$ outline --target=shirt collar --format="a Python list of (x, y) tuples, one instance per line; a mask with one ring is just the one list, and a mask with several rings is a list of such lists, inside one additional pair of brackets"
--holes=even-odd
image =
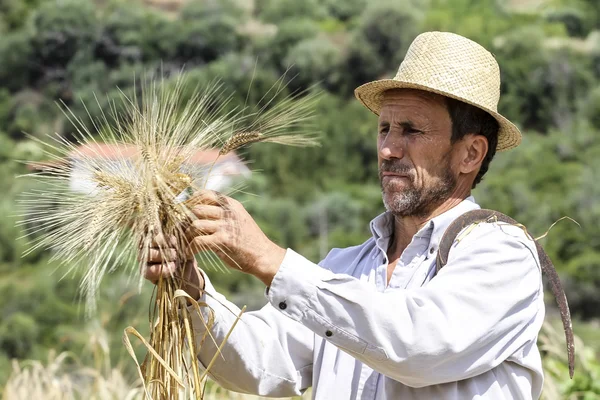
[[(429, 243), (437, 246), (446, 229), (456, 218), (470, 210), (481, 208), (475, 201), (474, 196), (469, 196), (455, 207), (429, 220), (415, 235), (415, 237), (429, 239)], [(376, 241), (381, 238), (388, 238), (392, 235), (394, 218), (391, 212), (386, 211), (376, 217), (370, 222), (370, 226), (373, 237)]]

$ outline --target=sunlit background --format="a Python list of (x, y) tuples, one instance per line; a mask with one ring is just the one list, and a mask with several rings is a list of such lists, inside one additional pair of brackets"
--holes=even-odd
[[(74, 129), (55, 103), (62, 101), (89, 124), (122, 92), (133, 93), (135, 80), (144, 75), (172, 79), (184, 72), (188, 97), (201, 85), (220, 79), (224, 90), (234, 92), (231, 105), (256, 104), (283, 74), (288, 82), (287, 94), (315, 86), (324, 91), (314, 119), (322, 144), (319, 148), (286, 148), (272, 144), (260, 144), (234, 156), (219, 171), (226, 179), (214, 183), (219, 189), (243, 180), (245, 189), (234, 196), (243, 201), (265, 232), (281, 246), (290, 247), (317, 262), (332, 248), (360, 244), (369, 236), (368, 222), (383, 210), (377, 176), (375, 144), (376, 119), (353, 98), (353, 88), (368, 81), (393, 76), (414, 36), (430, 29), (456, 32), (479, 42), (496, 56), (502, 72), (500, 111), (525, 132), (521, 147), (498, 155), (474, 196), (483, 207), (503, 211), (527, 226), (534, 236), (542, 235), (557, 219), (568, 215), (582, 226), (562, 220), (542, 242), (560, 273), (574, 317), (578, 354), (575, 380), (568, 380), (565, 346), (552, 297), (548, 297), (548, 323), (540, 338), (547, 378), (545, 393), (547, 399), (600, 399), (600, 183), (600, 5), (597, 0), (181, 0), (0, 0), (0, 351), (0, 391), (6, 399), (39, 398), (62, 399), (61, 391), (37, 393), (44, 379), (52, 379), (72, 389), (78, 398), (118, 399), (136, 396), (137, 372), (120, 339), (129, 324), (147, 333), (148, 306), (152, 288), (148, 283), (139, 294), (136, 280), (115, 272), (104, 281), (96, 317), (86, 320), (77, 295), (78, 278), (49, 260), (52, 254), (41, 250), (22, 257), (29, 244), (17, 224), (16, 198), (35, 183), (16, 176), (42, 168), (49, 160), (25, 133), (41, 139), (53, 131), (72, 139)], [(233, 301), (254, 310), (265, 303), (262, 283), (248, 276), (208, 271), (215, 286)], [(212, 388), (209, 398), (238, 398)], [(85, 178), (74, 176), (71, 190), (86, 186)], [(202, 169), (204, 155), (198, 155), (198, 166)]]

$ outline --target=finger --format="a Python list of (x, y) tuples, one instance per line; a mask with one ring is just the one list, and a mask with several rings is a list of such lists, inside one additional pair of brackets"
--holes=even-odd
[(169, 262), (167, 263), (148, 264), (145, 268), (143, 272), (145, 279), (146, 279), (156, 284), (161, 277), (166, 278), (174, 276), (177, 271), (177, 266), (175, 262)]
[(167, 238), (161, 233), (158, 234), (152, 238), (151, 247), (154, 248), (169, 248), (177, 245), (177, 241), (175, 237), (171, 235)]
[(192, 224), (186, 229), (185, 233), (185, 237), (191, 242), (195, 237), (200, 236), (210, 235), (216, 233), (221, 223), (220, 221), (208, 220), (204, 220), (200, 219), (192, 222)]
[(204, 189), (194, 192), (193, 197), (185, 203), (189, 206), (194, 206), (200, 204), (212, 205), (221, 206), (227, 203), (227, 197), (218, 192)]
[(217, 234), (197, 236), (190, 240), (190, 251), (194, 253), (202, 252), (207, 251), (217, 251), (222, 250), (223, 246), (218, 239), (220, 235)]
[(175, 249), (171, 248), (163, 249), (165, 248), (158, 249), (154, 248), (150, 248), (147, 254), (147, 263), (161, 263), (166, 261), (169, 262), (177, 260), (177, 253)]
[(195, 205), (192, 209), (193, 214), (200, 219), (206, 219), (213, 220), (222, 219), (226, 214), (225, 210), (221, 207), (214, 205), (207, 205), (203, 204), (201, 205)]

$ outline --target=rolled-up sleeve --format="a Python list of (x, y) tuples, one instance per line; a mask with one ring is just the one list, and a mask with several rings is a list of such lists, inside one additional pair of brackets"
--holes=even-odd
[(197, 348), (200, 348), (198, 359), (202, 368), (206, 367), (217, 353), (215, 362), (210, 369), (209, 376), (225, 388), (236, 391), (266, 396), (280, 397), (299, 395), (311, 385), (314, 336), (312, 331), (276, 311), (269, 303), (259, 311), (244, 313), (229, 336), (219, 355), (217, 349), (226, 337), (241, 311), (238, 307), (216, 291), (207, 277), (205, 293), (199, 301), (207, 304), (198, 312), (190, 306)]
[(543, 318), (543, 293), (540, 268), (534, 244), (519, 227), (487, 223), (480, 224), (452, 248), (447, 265), (425, 286), (413, 289), (377, 291), (373, 285), (350, 276), (334, 273), (310, 262), (289, 249), (280, 269), (273, 280), (268, 297), (274, 310), (296, 321), (379, 372), (408, 386), (419, 387), (457, 381), (478, 375), (497, 366), (536, 338)]

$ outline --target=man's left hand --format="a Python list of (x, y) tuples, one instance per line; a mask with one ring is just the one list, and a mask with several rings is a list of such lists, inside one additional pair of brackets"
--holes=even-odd
[(217, 192), (208, 190), (203, 190), (195, 193), (187, 203), (193, 213), (197, 218), (186, 231), (186, 236), (191, 245), (191, 250), (194, 254), (200, 251), (212, 250), (230, 267), (255, 276), (269, 286), (278, 269), (285, 255), (286, 250), (278, 246), (266, 236), (240, 202)]

